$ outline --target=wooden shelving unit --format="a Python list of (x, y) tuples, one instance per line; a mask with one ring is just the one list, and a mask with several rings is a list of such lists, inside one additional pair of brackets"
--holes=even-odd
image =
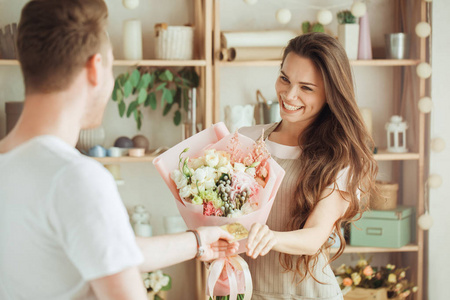
[(103, 164), (107, 164), (128, 163), (149, 162), (153, 162), (153, 161), (157, 156), (146, 155), (142, 157), (120, 156), (122, 157), (91, 157), (94, 159)]
[[(391, 59), (375, 59), (373, 60), (354, 60), (350, 61), (352, 66), (371, 66), (375, 67), (378, 66), (383, 67), (406, 66), (412, 66), (416, 65), (421, 61), (410, 59), (401, 60)], [(281, 61), (277, 60), (266, 60), (244, 61), (222, 61), (218, 60), (220, 61), (216, 61), (217, 66), (228, 67), (243, 67), (247, 66), (255, 67), (259, 66), (263, 67), (280, 66)]]
[[(206, 60), (114, 60), (113, 66), (131, 66), (129, 67), (138, 66), (156, 66), (154, 67), (161, 66), (184, 66), (203, 67), (207, 66)], [(12, 59), (0, 59), (0, 66), (17, 65), (18, 67), (19, 63), (18, 60)]]

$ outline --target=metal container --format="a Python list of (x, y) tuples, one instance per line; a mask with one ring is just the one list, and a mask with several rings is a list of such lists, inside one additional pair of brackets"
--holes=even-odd
[[(255, 108), (255, 119), (257, 124), (268, 124), (281, 121), (279, 102), (278, 101), (272, 102), (274, 101), (267, 101), (258, 89), (256, 93), (257, 100), (257, 104)], [(263, 101), (260, 100), (261, 97)]]
[(386, 58), (391, 59), (409, 59), (410, 41), (410, 35), (403, 33), (392, 33), (390, 34), (385, 34), (386, 54)]
[(8, 134), (13, 128), (17, 122), (19, 118), (23, 108), (23, 103), (25, 102), (6, 102), (5, 104), (6, 118), (6, 134)]

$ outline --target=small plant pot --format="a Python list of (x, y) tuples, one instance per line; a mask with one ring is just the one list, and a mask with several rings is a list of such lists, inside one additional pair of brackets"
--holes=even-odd
[(356, 60), (358, 56), (359, 36), (359, 24), (338, 24), (338, 39), (341, 44), (344, 48), (347, 54), (349, 60)]

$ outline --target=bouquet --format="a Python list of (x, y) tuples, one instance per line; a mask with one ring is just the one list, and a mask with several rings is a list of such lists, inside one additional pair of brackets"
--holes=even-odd
[(163, 298), (158, 294), (162, 291), (167, 291), (171, 289), (171, 278), (169, 275), (165, 274), (160, 270), (156, 270), (158, 271), (143, 273), (142, 276), (143, 282), (148, 294), (152, 292), (154, 300), (162, 300)]
[[(240, 223), (248, 230), (255, 223), (265, 223), (269, 214), (277, 191), (285, 172), (270, 156), (262, 139), (257, 142), (237, 133), (231, 135), (223, 123), (218, 123), (180, 143), (156, 158), (153, 162), (174, 196), (179, 210), (188, 228), (192, 229), (202, 226), (219, 226), (235, 223)], [(209, 294), (219, 296), (230, 295), (230, 299), (236, 299), (238, 293), (245, 293), (245, 299), (251, 299), (251, 280), (247, 265), (243, 259), (237, 255), (223, 259), (216, 260), (211, 264), (208, 281)], [(246, 240), (241, 240), (237, 254), (245, 252), (245, 246)]]
[(389, 299), (394, 298), (398, 298), (403, 299), (407, 297), (412, 293), (417, 292), (418, 288), (406, 279), (406, 272), (407, 268), (396, 268), (396, 266), (391, 264), (379, 268), (370, 266), (370, 261), (368, 261), (362, 256), (355, 267), (346, 266), (345, 264), (341, 265), (335, 272), (344, 294), (350, 291), (355, 287), (372, 289), (385, 288)]

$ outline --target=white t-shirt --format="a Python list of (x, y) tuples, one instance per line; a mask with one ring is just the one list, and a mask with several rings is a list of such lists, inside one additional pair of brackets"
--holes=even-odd
[(125, 207), (121, 201), (113, 177), (100, 163), (83, 156), (76, 150), (57, 137), (51, 136), (39, 136), (0, 156), (0, 300), (17, 299), (49, 300), (54, 299), (96, 299), (87, 281), (117, 273), (127, 268), (142, 263), (143, 256), (136, 244)]

